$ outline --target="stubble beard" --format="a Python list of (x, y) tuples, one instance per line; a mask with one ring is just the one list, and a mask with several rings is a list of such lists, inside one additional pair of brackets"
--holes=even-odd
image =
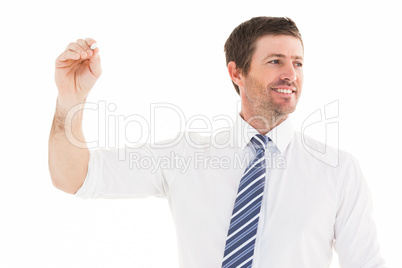
[[(283, 121), (287, 118), (289, 114), (295, 111), (298, 100), (297, 96), (293, 96), (296, 97), (295, 103), (291, 105), (276, 102), (272, 95), (271, 87), (279, 87), (277, 86), (288, 84), (286, 81), (280, 81), (266, 86), (260, 83), (255, 79), (249, 76), (249, 78), (245, 86), (245, 95), (247, 100), (249, 120), (255, 121), (261, 128), (270, 129)], [(296, 95), (299, 91), (299, 88), (293, 83), (291, 85), (295, 87), (297, 93), (292, 93)]]
[[(253, 78), (250, 76), (245, 86), (246, 92), (246, 98), (250, 105), (250, 109), (252, 114), (256, 117), (266, 118), (264, 123), (274, 124), (279, 121), (282, 121), (287, 118), (288, 114), (289, 114), (295, 111), (295, 110), (298, 99), (293, 106), (284, 105), (276, 102), (272, 96), (271, 85), (265, 86), (259, 83)], [(278, 83), (274, 83), (274, 87), (279, 85)], [(297, 92), (299, 90), (296, 86)], [(279, 84), (285, 84), (283, 82)]]

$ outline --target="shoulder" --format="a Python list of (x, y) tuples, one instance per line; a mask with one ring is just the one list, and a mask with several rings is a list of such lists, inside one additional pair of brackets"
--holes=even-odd
[(295, 132), (294, 138), (290, 145), (291, 148), (295, 150), (304, 158), (314, 162), (320, 163), (339, 170), (353, 167), (355, 168), (359, 168), (359, 164), (356, 158), (351, 154), (339, 148), (339, 145), (329, 145), (328, 143), (320, 141), (307, 135), (303, 135), (299, 132)]

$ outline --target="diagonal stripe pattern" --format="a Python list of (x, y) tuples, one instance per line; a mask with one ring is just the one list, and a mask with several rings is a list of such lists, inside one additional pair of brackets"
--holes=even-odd
[(256, 156), (249, 164), (244, 173), (239, 185), (238, 191), (233, 210), (226, 242), (224, 256), (222, 264), (222, 268), (251, 267), (252, 263), (260, 211), (262, 202), (265, 182), (266, 171), (265, 148), (270, 138), (260, 134), (256, 134), (251, 140), (252, 145), (256, 148)]

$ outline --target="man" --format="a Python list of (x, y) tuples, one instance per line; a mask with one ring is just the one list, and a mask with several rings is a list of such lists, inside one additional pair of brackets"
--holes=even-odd
[[(333, 246), (338, 253), (341, 267), (384, 267), (384, 262), (380, 256), (375, 227), (371, 214), (371, 202), (369, 192), (356, 160), (349, 154), (332, 149), (322, 158), (311, 155), (303, 146), (302, 139), (307, 139), (312, 146), (319, 147), (323, 144), (295, 132), (288, 117), (295, 109), (302, 90), (304, 50), (301, 36), (294, 22), (287, 18), (257, 17), (243, 23), (232, 32), (225, 45), (226, 60), (229, 74), (241, 101), (241, 110), (235, 126), (228, 131), (222, 131), (210, 137), (194, 135), (176, 142), (167, 142), (163, 148), (154, 148), (150, 145), (144, 145), (137, 148), (126, 148), (123, 158), (119, 157), (119, 150), (91, 150), (70, 144), (68, 136), (72, 134), (80, 141), (84, 141), (82, 130), (82, 107), (92, 87), (101, 74), (99, 50), (90, 48), (96, 41), (92, 39), (78, 40), (70, 45), (56, 60), (56, 82), (59, 92), (56, 111), (49, 141), (49, 167), (53, 183), (57, 188), (84, 198), (107, 198), (157, 196), (168, 198), (177, 231), (181, 267), (328, 267), (331, 261)], [(176, 165), (158, 166), (156, 171), (129, 161), (141, 159), (153, 160), (180, 158), (188, 163), (184, 171)], [(72, 106), (77, 112), (71, 120), (65, 120)], [(334, 157), (340, 160), (335, 168), (328, 164)]]

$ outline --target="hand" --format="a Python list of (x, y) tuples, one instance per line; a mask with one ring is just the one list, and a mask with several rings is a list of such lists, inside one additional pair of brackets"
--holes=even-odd
[(55, 79), (59, 94), (58, 101), (63, 106), (70, 106), (80, 103), (85, 102), (89, 92), (102, 73), (99, 52), (99, 48), (91, 49), (90, 46), (97, 42), (93, 39), (87, 37), (85, 40), (81, 39), (69, 44), (64, 52), (56, 59), (55, 67)]

